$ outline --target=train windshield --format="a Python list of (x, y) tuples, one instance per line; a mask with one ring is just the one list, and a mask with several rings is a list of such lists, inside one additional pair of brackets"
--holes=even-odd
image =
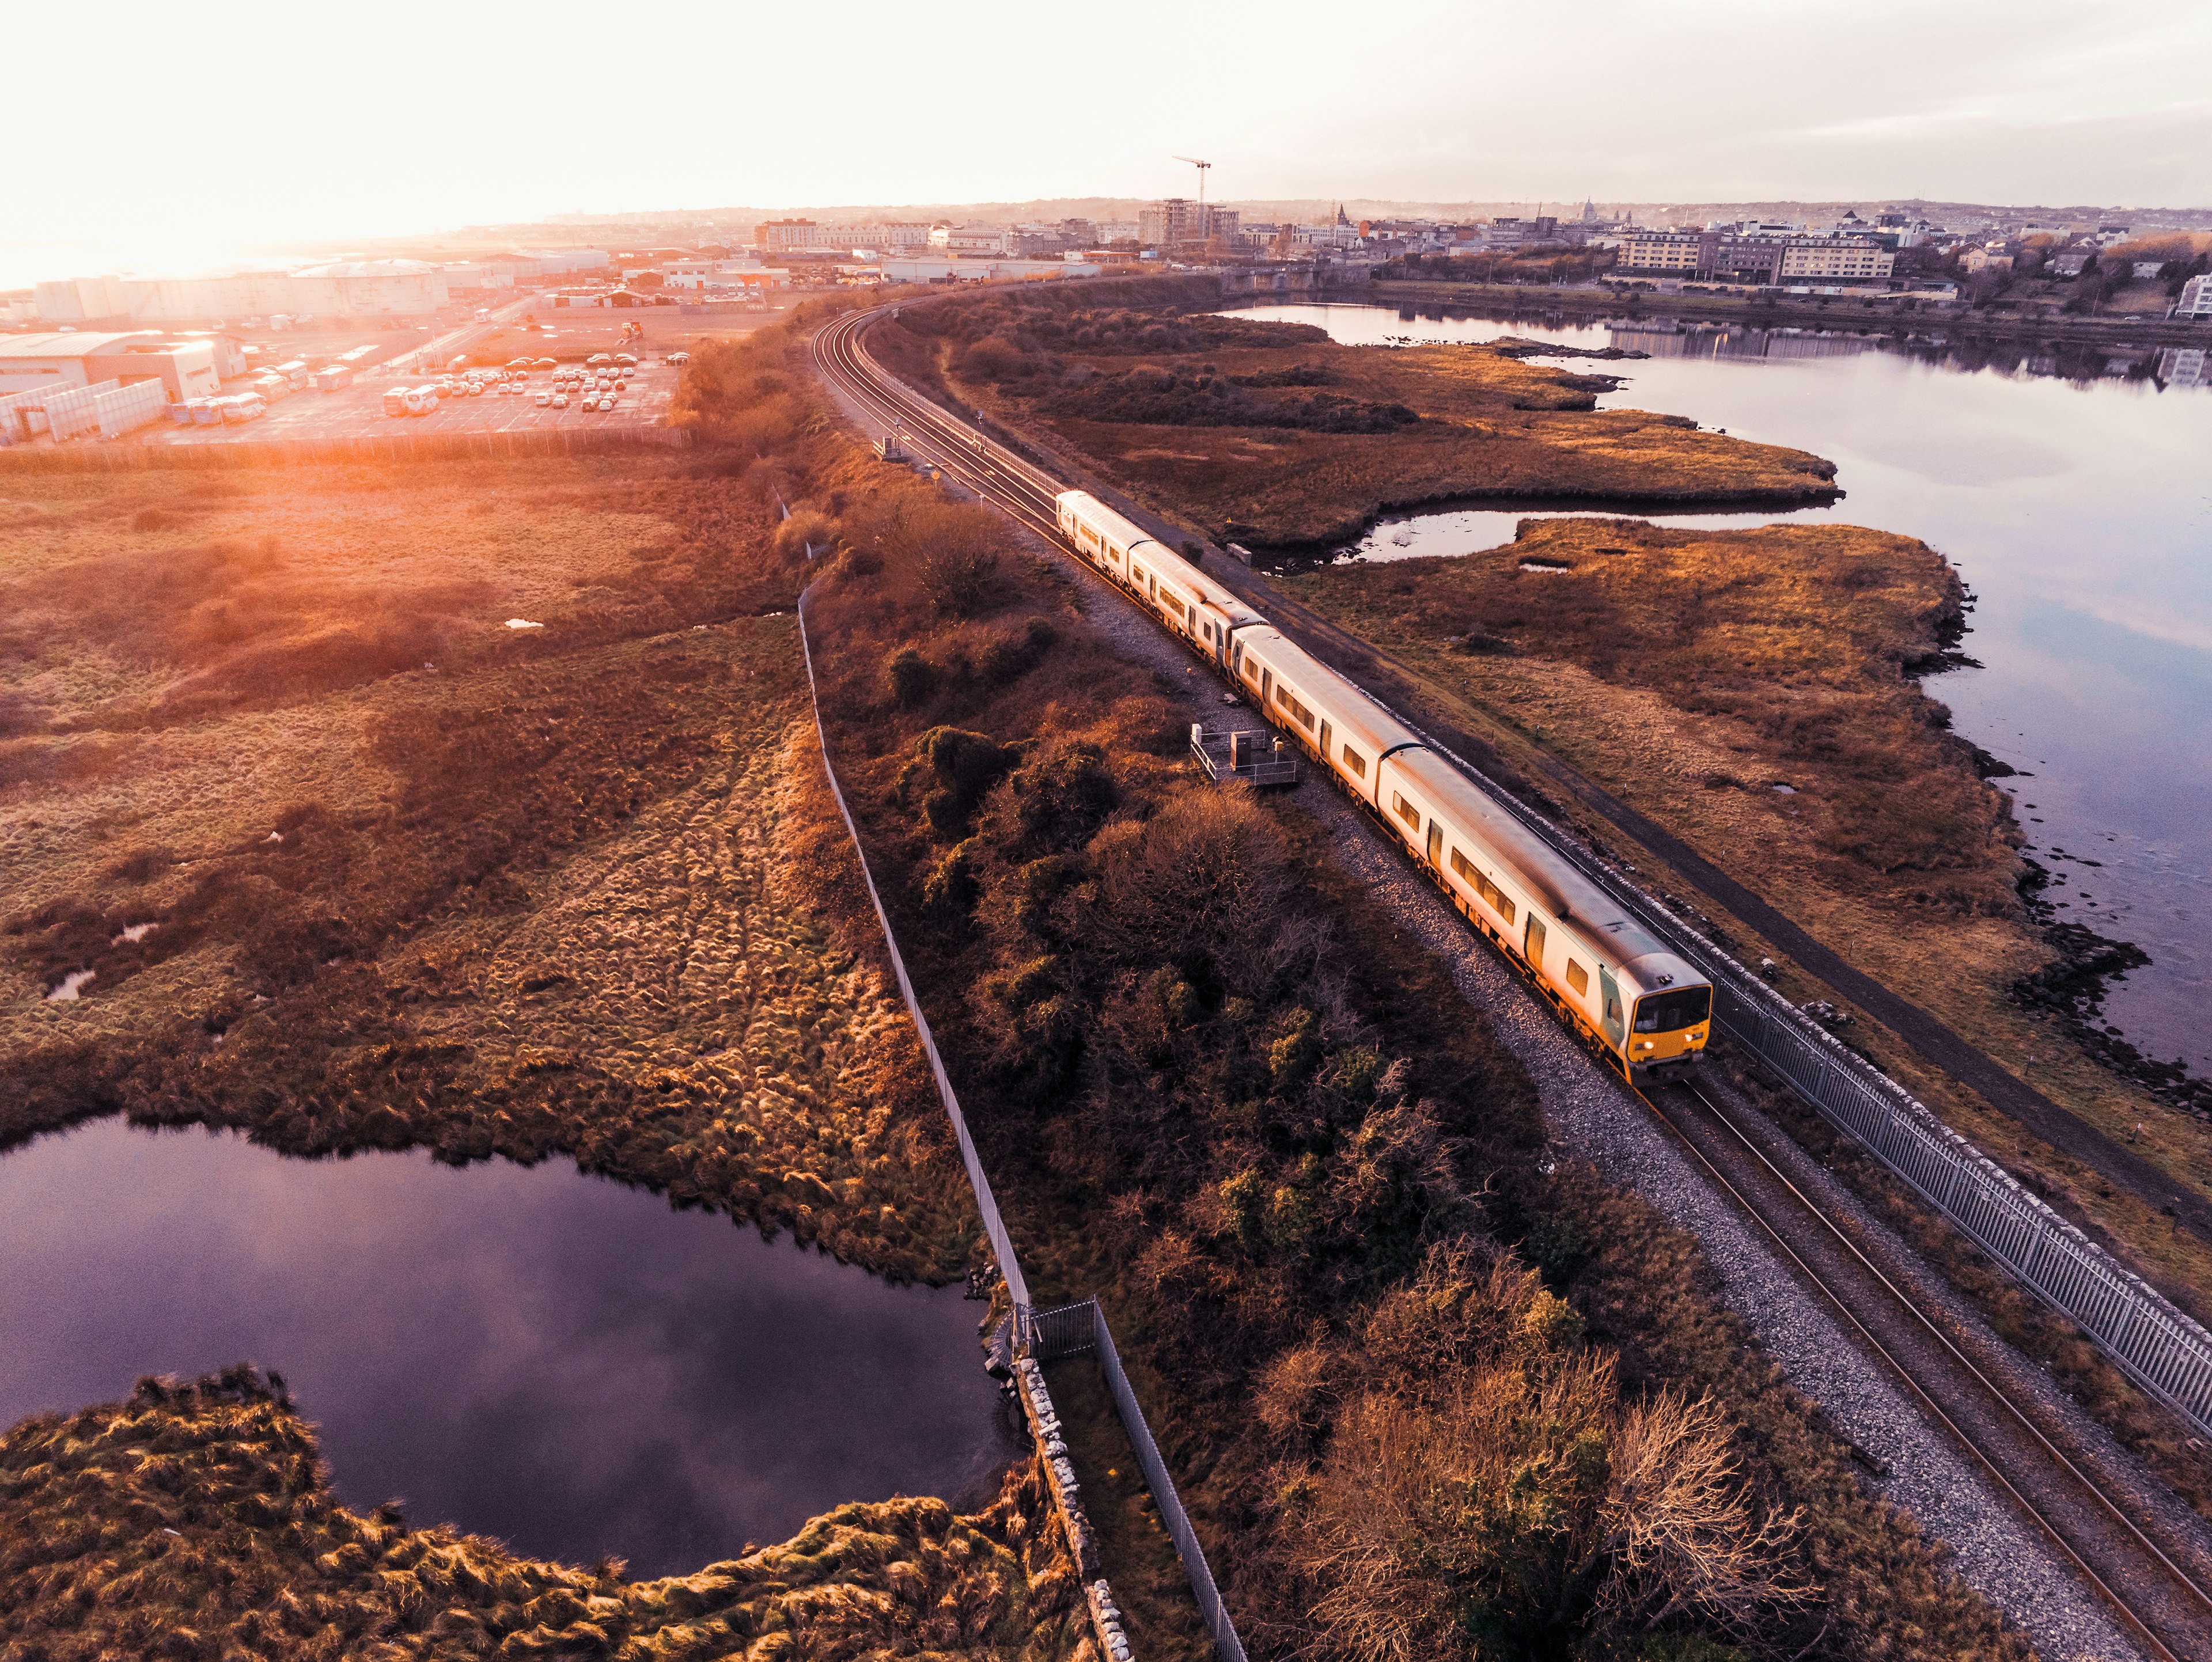
[(1638, 1004), (1634, 1028), (1640, 1033), (1671, 1032), (1704, 1023), (1711, 1014), (1711, 987), (1701, 986), (1677, 989), (1643, 998)]

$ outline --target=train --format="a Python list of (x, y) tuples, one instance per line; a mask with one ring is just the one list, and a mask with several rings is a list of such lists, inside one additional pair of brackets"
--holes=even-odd
[(1070, 546), (1206, 663), (1391, 834), (1472, 925), (1523, 970), (1541, 994), (1632, 1083), (1667, 1078), (1700, 1064), (1711, 1028), (1712, 984), (1454, 764), (1343, 676), (1307, 654), (1248, 603), (1087, 492), (1070, 490), (1055, 497), (1057, 527)]

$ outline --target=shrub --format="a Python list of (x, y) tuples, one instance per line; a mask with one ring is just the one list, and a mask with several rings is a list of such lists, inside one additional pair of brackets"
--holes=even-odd
[(903, 708), (911, 708), (925, 701), (935, 689), (938, 678), (936, 667), (915, 648), (908, 645), (899, 649), (888, 662), (885, 670), (885, 682), (893, 702)]
[(924, 799), (923, 810), (933, 829), (945, 837), (957, 837), (962, 834), (982, 793), (1013, 765), (1018, 753), (1012, 747), (1002, 746), (982, 734), (944, 725), (928, 729), (915, 743), (915, 755), (939, 783)]

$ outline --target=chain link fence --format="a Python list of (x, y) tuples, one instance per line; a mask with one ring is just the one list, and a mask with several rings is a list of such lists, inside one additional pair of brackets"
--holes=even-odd
[(1194, 1598), (1224, 1662), (1247, 1662), (1243, 1650), (1200, 1544), (1117, 1355), (1106, 1319), (1096, 1299), (1040, 1313), (1035, 1309), (1015, 1252), (954, 1091), (914, 990), (830, 757), (820, 711), (806, 616), (808, 593), (802, 591), (798, 609), (802, 647), (825, 777), (854, 849), (865, 887), (879, 922), (895, 976), (951, 1121), (983, 1225), (1013, 1303), (1016, 1344), (1040, 1362), (1087, 1350), (1096, 1352), (1116, 1410), (1191, 1584)]

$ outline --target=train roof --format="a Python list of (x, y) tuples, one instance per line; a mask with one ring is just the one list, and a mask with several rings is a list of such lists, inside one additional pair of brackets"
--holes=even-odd
[(1677, 981), (1704, 981), (1701, 976), (1562, 855), (1470, 779), (1448, 758), (1425, 749), (1400, 753), (1390, 762), (1471, 830), (1479, 834), (1528, 892), (1543, 899), (1551, 920), (1564, 923), (1595, 949), (1602, 947), (1620, 967), (1632, 968), (1647, 961), (1650, 974), (1671, 974)]
[(1126, 517), (1109, 507), (1091, 494), (1081, 491), (1062, 492), (1055, 500), (1056, 506), (1073, 505), (1093, 524), (1113, 535), (1126, 546), (1158, 540)]
[(1405, 746), (1420, 746), (1421, 737), (1347, 679), (1295, 645), (1271, 624), (1263, 623), (1237, 629), (1234, 638), (1238, 645), (1257, 653), (1279, 680), (1287, 681), (1310, 699), (1344, 736), (1361, 738), (1378, 755)]

